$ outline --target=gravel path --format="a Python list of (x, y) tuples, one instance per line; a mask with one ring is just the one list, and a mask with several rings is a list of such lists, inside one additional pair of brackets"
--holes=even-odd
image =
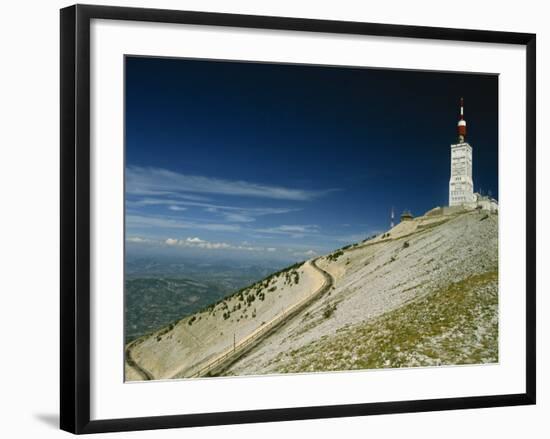
[(154, 378), (152, 374), (143, 368), (136, 362), (132, 356), (132, 352), (131, 351), (137, 341), (135, 341), (129, 344), (128, 344), (125, 350), (125, 357), (126, 365), (129, 367), (143, 379), (141, 380), (153, 380)]

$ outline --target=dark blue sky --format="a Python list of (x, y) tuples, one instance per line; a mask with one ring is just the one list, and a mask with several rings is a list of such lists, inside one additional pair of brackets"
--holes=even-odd
[(468, 135), (467, 139), (473, 147), (473, 173), (475, 190), (491, 191), (498, 198), (498, 80), (497, 76), (299, 65), (126, 57), (126, 100), (127, 236), (132, 244), (176, 248), (180, 251), (251, 253), (292, 254), (294, 258), (326, 251), (386, 229), (392, 204), (398, 213), (407, 207), (416, 215), (448, 202), (450, 144), (455, 141), (459, 98), (464, 96)]

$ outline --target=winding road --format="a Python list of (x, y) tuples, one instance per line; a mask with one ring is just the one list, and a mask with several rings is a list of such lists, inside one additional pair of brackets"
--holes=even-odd
[(301, 311), (332, 288), (334, 280), (331, 274), (317, 266), (317, 259), (306, 262), (323, 275), (324, 281), (321, 286), (306, 297), (283, 311), (277, 315), (270, 321), (264, 324), (235, 344), (235, 346), (222, 353), (201, 367), (192, 377), (198, 377), (207, 376), (215, 370), (223, 370), (240, 358), (245, 355), (250, 348), (254, 346), (274, 333)]
[(138, 340), (135, 340), (127, 345), (125, 352), (125, 356), (126, 364), (141, 376), (145, 380), (153, 380), (154, 376), (148, 371), (141, 367), (134, 359), (131, 354), (131, 350)]
[[(212, 374), (213, 372), (223, 370), (232, 364), (238, 359), (245, 355), (254, 346), (271, 335), (308, 306), (315, 300), (322, 296), (332, 288), (334, 280), (331, 274), (321, 268), (317, 264), (317, 259), (305, 262), (318, 271), (324, 278), (323, 284), (306, 297), (278, 314), (271, 320), (263, 324), (252, 332), (240, 340), (231, 347), (220, 354), (203, 365), (190, 376), (193, 377), (204, 377)], [(145, 380), (152, 380), (156, 378), (148, 371), (144, 369), (136, 362), (132, 356), (131, 351), (137, 340), (128, 345), (125, 351), (126, 363)]]

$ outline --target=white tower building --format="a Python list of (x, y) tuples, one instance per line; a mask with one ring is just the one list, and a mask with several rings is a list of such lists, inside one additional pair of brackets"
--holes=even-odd
[(476, 197), (473, 191), (472, 166), (472, 147), (465, 141), (466, 135), (466, 122), (464, 119), (464, 113), (463, 100), (461, 97), (460, 104), (460, 118), (457, 125), (458, 143), (451, 145), (451, 173), (449, 185), (449, 206), (467, 205), (476, 202)]

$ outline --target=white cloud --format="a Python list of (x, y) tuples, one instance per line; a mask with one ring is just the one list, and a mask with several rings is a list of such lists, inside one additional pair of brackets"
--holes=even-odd
[(236, 224), (210, 223), (203, 223), (192, 221), (186, 221), (175, 218), (140, 215), (132, 215), (126, 215), (126, 226), (130, 228), (148, 228), (155, 227), (171, 229), (195, 229), (215, 231), (236, 232), (241, 230), (240, 226)]
[(303, 233), (314, 233), (318, 232), (318, 226), (314, 225), (282, 225), (275, 228), (278, 230), (283, 232), (292, 233), (300, 232)]
[(262, 247), (257, 247), (246, 245), (234, 245), (223, 242), (217, 242), (207, 241), (197, 237), (188, 237), (184, 239), (179, 239), (169, 238), (164, 241), (164, 244), (170, 246), (178, 246), (192, 248), (197, 248), (211, 250), (222, 250), (257, 251), (266, 251), (266, 249)]
[(205, 242), (205, 241), (197, 237), (192, 237), (194, 238), (187, 238), (186, 241), (192, 243), (201, 243)]
[(126, 171), (126, 187), (127, 193), (135, 195), (154, 192), (159, 193), (207, 193), (225, 195), (254, 197), (297, 201), (313, 199), (334, 191), (334, 189), (324, 190), (309, 190), (267, 185), (245, 181), (220, 179), (204, 176), (183, 174), (161, 168), (129, 166)]
[(149, 239), (137, 236), (129, 236), (131, 237), (126, 237), (126, 241), (128, 242), (135, 243), (143, 243), (152, 242)]
[(203, 240), (199, 238), (195, 237), (196, 238), (188, 238), (181, 240), (170, 238), (166, 239), (165, 244), (170, 246), (174, 246), (193, 247), (205, 249), (228, 249), (232, 247), (229, 244), (221, 242), (211, 242)]
[(170, 210), (177, 211), (182, 211), (186, 210), (190, 207), (204, 208), (204, 211), (210, 213), (221, 216), (225, 220), (232, 222), (251, 222), (255, 221), (257, 217), (269, 215), (285, 214), (301, 209), (282, 207), (244, 207), (221, 205), (201, 202), (159, 198), (143, 198), (138, 200), (128, 200), (126, 203), (127, 207), (136, 208), (159, 205), (168, 205)]
[(277, 226), (268, 228), (255, 229), (255, 231), (261, 233), (265, 234), (286, 235), (297, 238), (305, 237), (303, 236), (307, 235), (318, 234), (320, 230), (318, 225), (281, 225)]
[(227, 221), (232, 222), (251, 222), (256, 221), (254, 220), (256, 219), (251, 216), (243, 214), (237, 213), (224, 213), (224, 217)]
[(222, 250), (235, 251), (252, 252), (273, 253), (285, 250), (294, 257), (303, 258), (308, 258), (316, 256), (321, 253), (312, 249), (306, 250), (299, 248), (289, 248), (283, 249), (275, 247), (266, 247), (254, 245), (244, 240), (239, 244), (233, 244), (225, 242), (208, 241), (197, 236), (191, 236), (179, 239), (170, 237), (165, 239), (155, 239), (138, 236), (128, 236), (125, 241), (137, 244), (142, 244), (178, 248), (191, 248), (209, 250)]
[(185, 207), (183, 207), (175, 205), (170, 205), (168, 208), (173, 211), (185, 211), (188, 209)]
[(168, 196), (175, 197), (181, 199), (196, 201), (210, 201), (210, 198), (198, 195), (184, 193), (180, 193), (172, 191), (168, 191), (149, 189), (135, 188), (135, 186), (132, 190), (126, 189), (126, 193), (134, 195), (147, 197), (148, 196)]

